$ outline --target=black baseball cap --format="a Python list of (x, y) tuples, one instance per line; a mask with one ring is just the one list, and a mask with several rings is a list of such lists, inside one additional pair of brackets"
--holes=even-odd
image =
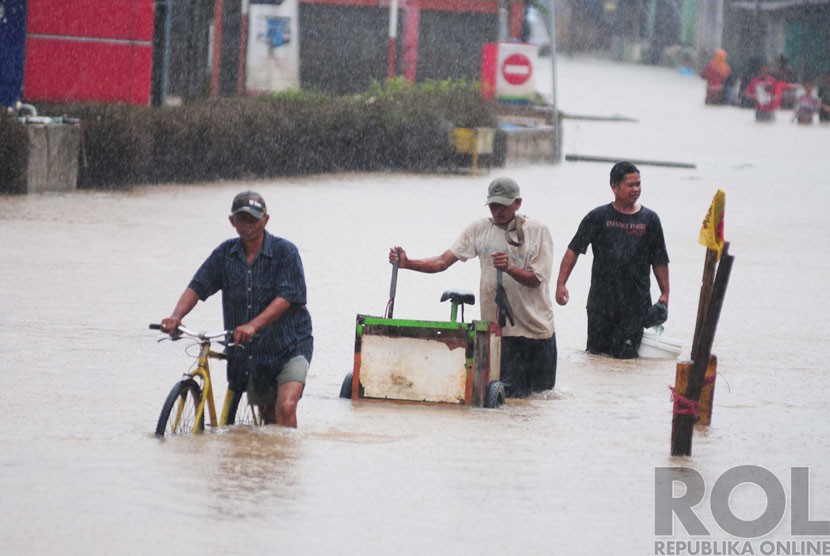
[(262, 218), (267, 214), (267, 210), (265, 202), (261, 195), (253, 191), (248, 191), (237, 194), (233, 201), (231, 209), (231, 216), (235, 216), (243, 212), (250, 214), (258, 220)]

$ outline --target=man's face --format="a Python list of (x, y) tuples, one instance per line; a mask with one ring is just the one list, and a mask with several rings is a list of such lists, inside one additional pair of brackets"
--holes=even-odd
[(639, 173), (629, 173), (624, 176), (620, 183), (612, 187), (616, 200), (624, 204), (632, 204), (636, 203), (640, 196), (641, 192), (641, 181)]
[(270, 216), (266, 214), (263, 218), (257, 219), (250, 214), (243, 212), (229, 218), (232, 225), (236, 230), (240, 238), (244, 241), (253, 241), (259, 238), (263, 233)]
[(488, 205), (495, 224), (498, 225), (505, 225), (510, 223), (514, 218), (521, 204), (521, 199), (516, 199), (511, 205), (503, 205), (496, 203), (491, 203)]

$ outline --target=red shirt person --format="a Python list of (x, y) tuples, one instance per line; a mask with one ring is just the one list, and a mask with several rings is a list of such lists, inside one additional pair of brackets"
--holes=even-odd
[(746, 89), (747, 95), (755, 100), (756, 112), (756, 121), (770, 121), (775, 119), (775, 112), (781, 105), (782, 96), (784, 91), (795, 85), (786, 82), (777, 80), (770, 72), (769, 67), (765, 66), (761, 68), (759, 75), (752, 79), (749, 83)]

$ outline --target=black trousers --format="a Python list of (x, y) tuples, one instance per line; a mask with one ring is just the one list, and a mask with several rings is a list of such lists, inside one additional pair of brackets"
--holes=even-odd
[(588, 325), (587, 351), (594, 354), (607, 354), (619, 359), (629, 359), (638, 357), (638, 351), (643, 335), (643, 319), (644, 315), (639, 312), (627, 315), (621, 312), (597, 311), (587, 311)]
[(556, 379), (557, 355), (556, 339), (555, 334), (549, 339), (533, 339), (521, 337), (502, 337), (501, 380), (505, 387), (505, 393), (507, 397), (517, 398), (529, 396), (532, 392), (539, 392), (554, 388)]

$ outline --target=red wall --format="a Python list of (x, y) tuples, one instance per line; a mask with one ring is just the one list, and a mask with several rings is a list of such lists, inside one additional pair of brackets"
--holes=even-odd
[(26, 55), (24, 74), (24, 98), (28, 101), (64, 102), (89, 100), (135, 104), (150, 104), (152, 78), (153, 0), (28, 0)]

